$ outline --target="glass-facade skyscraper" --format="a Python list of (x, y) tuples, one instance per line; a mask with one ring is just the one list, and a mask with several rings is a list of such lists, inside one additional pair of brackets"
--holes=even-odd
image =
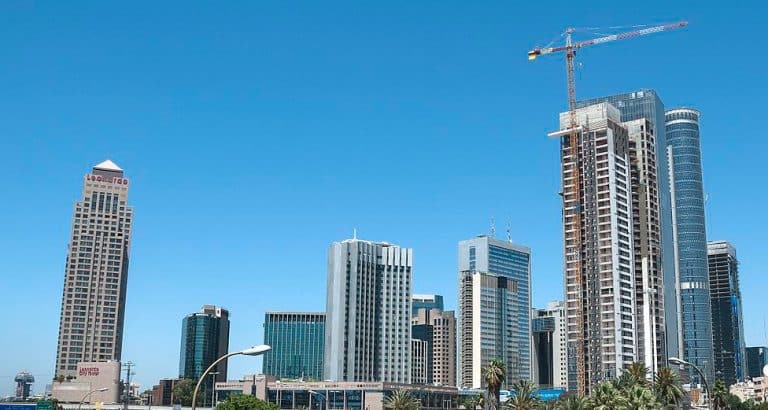
[(263, 367), (263, 374), (273, 376), (282, 379), (298, 379), (319, 381), (323, 379), (323, 365), (325, 326), (325, 313), (301, 312), (267, 312), (265, 316), (264, 337), (265, 344), (271, 346), (271, 350), (264, 354)]
[(434, 294), (414, 294), (412, 297), (412, 313), (415, 317), (419, 309), (428, 309), (426, 310), (435, 309), (444, 310), (443, 296)]
[(744, 329), (736, 250), (728, 241), (713, 241), (708, 243), (709, 282), (711, 301), (715, 380), (723, 380), (727, 387), (745, 379), (746, 371)]
[(755, 347), (746, 347), (746, 376), (750, 378), (759, 377), (763, 377), (762, 370), (766, 363), (767, 365), (768, 348), (761, 346)]
[(77, 364), (82, 362), (121, 360), (126, 293), (133, 217), (133, 209), (128, 203), (129, 180), (124, 175), (124, 171), (112, 161), (106, 160), (93, 167), (92, 172), (84, 175), (82, 200), (75, 202), (70, 240), (66, 260), (55, 372), (56, 376), (77, 376)]
[[(229, 314), (228, 310), (212, 305), (204, 305), (199, 312), (191, 314), (185, 317), (182, 322), (179, 373), (180, 378), (198, 380), (202, 374), (214, 361), (228, 353), (229, 335)], [(227, 380), (227, 359), (217, 365), (213, 372), (218, 372), (214, 376), (208, 377), (201, 386), (204, 397), (209, 398), (204, 402), (208, 403), (212, 391), (213, 381), (219, 382)]]
[[(691, 362), (700, 367), (708, 380), (714, 380), (714, 364), (711, 309), (707, 260), (707, 245), (705, 223), (704, 194), (703, 190), (699, 124), (700, 115), (698, 111), (690, 108), (679, 108), (666, 111), (665, 118), (668, 158), (670, 169), (673, 210), (673, 234), (675, 238), (676, 270), (680, 295), (680, 311), (683, 347), (683, 359)], [(695, 372), (690, 375), (693, 382), (702, 383)]]
[(459, 297), (459, 388), (483, 388), (482, 369), (490, 360), (499, 359), (505, 363), (507, 371), (506, 384), (522, 379), (528, 380), (532, 379), (531, 360), (531, 252), (527, 247), (486, 236), (481, 236), (458, 243)]

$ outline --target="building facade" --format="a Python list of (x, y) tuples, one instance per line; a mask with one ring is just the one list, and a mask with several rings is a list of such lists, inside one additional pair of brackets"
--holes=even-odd
[(289, 312), (267, 312), (265, 316), (264, 335), (265, 344), (271, 346), (271, 350), (264, 354), (263, 363), (263, 374), (283, 379), (322, 380), (323, 376), (323, 359), (325, 339), (325, 313)]
[(413, 250), (386, 243), (366, 241), (354, 238), (332, 244), (329, 248), (326, 314), (324, 380), (361, 382), (380, 381), (399, 383), (411, 383), (411, 309)]
[(83, 362), (121, 360), (125, 305), (133, 216), (133, 208), (127, 205), (129, 180), (125, 178), (123, 170), (111, 161), (107, 160), (95, 166), (91, 173), (85, 175), (82, 200), (75, 202), (72, 227), (66, 262), (55, 371), (56, 376), (76, 376), (78, 363)]
[(566, 302), (569, 390), (587, 392), (601, 381), (617, 377), (626, 366), (637, 360), (637, 310), (634, 268), (634, 228), (633, 223), (629, 137), (627, 129), (621, 124), (619, 110), (607, 102), (576, 110), (578, 129), (572, 134), (568, 112), (560, 114), (560, 131), (549, 135), (561, 137), (561, 165), (562, 175)]
[(431, 385), (456, 386), (456, 320), (454, 311), (444, 311), (438, 308), (419, 308), (412, 319), (412, 338), (428, 342), (427, 355), (427, 368), (428, 374), (426, 383)]
[(75, 378), (69, 381), (54, 382), (52, 388), (52, 397), (62, 402), (69, 403), (79, 403), (87, 394), (92, 393), (85, 399), (85, 403), (93, 404), (99, 402), (107, 404), (117, 403), (121, 393), (120, 372), (121, 366), (119, 362), (113, 361), (100, 361), (96, 362), (84, 362), (78, 363)]
[(158, 406), (171, 406), (177, 402), (173, 394), (173, 390), (175, 386), (181, 379), (160, 379), (157, 385), (153, 385), (152, 392), (151, 405)]
[(533, 353), (532, 357), (533, 363), (532, 367), (534, 383), (543, 388), (567, 389), (568, 385), (567, 358), (567, 347), (565, 307), (562, 301), (549, 302), (546, 309), (532, 309), (532, 341)]
[(738, 266), (736, 250), (728, 241), (713, 241), (708, 243), (708, 255), (709, 285), (711, 304), (714, 356), (715, 361), (714, 368), (716, 380), (723, 380), (728, 386), (745, 380), (746, 370), (745, 344), (741, 296), (739, 283)]
[(413, 316), (416, 316), (419, 309), (435, 309), (444, 310), (443, 295), (427, 294), (414, 294), (412, 297), (412, 312)]
[(431, 384), (431, 369), (429, 365), (431, 353), (430, 344), (427, 340), (417, 339), (411, 339), (411, 355), (412, 359), (411, 372), (411, 376), (412, 384)]
[[(204, 305), (199, 312), (190, 314), (184, 318), (182, 324), (179, 371), (179, 378), (198, 380), (205, 370), (215, 361), (228, 353), (230, 323), (228, 310), (214, 305)], [(203, 397), (210, 397), (214, 382), (227, 381), (227, 359), (218, 364), (212, 372), (217, 373), (205, 379), (201, 385)]]
[(480, 369), (493, 359), (499, 359), (506, 364), (508, 383), (522, 379), (531, 380), (531, 296), (530, 292), (531, 258), (530, 248), (486, 236), (481, 236), (458, 243), (459, 295), (459, 387), (464, 388), (484, 388)]
[[(680, 296), (676, 286), (675, 240), (672, 221), (672, 210), (664, 105), (655, 90), (642, 89), (637, 91), (586, 100), (578, 103), (579, 108), (607, 101), (620, 110), (620, 120), (626, 125), (630, 134), (630, 152), (632, 165), (633, 193), (633, 223), (635, 227), (636, 271), (642, 273), (635, 278), (640, 282), (636, 288), (639, 317), (638, 330), (638, 355), (650, 370), (665, 364), (668, 357), (682, 357), (682, 336), (679, 313)], [(651, 286), (641, 286), (644, 280)], [(657, 352), (656, 356), (650, 355), (653, 351)]]
[(760, 377), (764, 376), (762, 372), (763, 367), (768, 364), (767, 357), (767, 348), (762, 346), (758, 347), (748, 347), (745, 349), (746, 353), (745, 355), (746, 359), (746, 377), (751, 378)]
[[(680, 295), (680, 321), (682, 333), (682, 351), (684, 359), (700, 367), (708, 380), (714, 380), (714, 364), (711, 307), (707, 260), (707, 252), (699, 125), (700, 113), (687, 107), (665, 111), (665, 120), (667, 144), (667, 156), (670, 168), (673, 218), (673, 235), (675, 239), (676, 273)], [(691, 381), (701, 385), (698, 374), (691, 374)]]

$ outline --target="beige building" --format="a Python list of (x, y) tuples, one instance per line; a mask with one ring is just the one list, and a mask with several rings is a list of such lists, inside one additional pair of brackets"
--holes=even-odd
[[(117, 403), (120, 392), (120, 363), (115, 361), (107, 362), (80, 362), (76, 366), (75, 378), (68, 381), (58, 382), (54, 382), (52, 388), (52, 396), (57, 400), (68, 403), (79, 403), (82, 399), (86, 403), (93, 404), (98, 402), (106, 404)], [(108, 389), (104, 391), (95, 391), (100, 389)]]
[[(412, 337), (428, 341), (427, 354), (427, 379), (426, 384), (431, 384), (443, 386), (456, 386), (456, 319), (453, 311), (446, 311), (436, 308), (418, 308), (412, 319)], [(419, 382), (414, 379), (411, 383), (418, 384)]]
[(766, 402), (768, 395), (768, 378), (764, 377), (755, 377), (744, 382), (740, 382), (730, 386), (730, 393), (736, 395), (741, 401), (745, 401), (751, 399), (758, 403)]
[(111, 161), (107, 160), (95, 166), (91, 173), (85, 175), (82, 200), (75, 202), (72, 227), (66, 263), (62, 300), (55, 376), (78, 376), (78, 362), (120, 361), (121, 357), (127, 276), (128, 271), (133, 210), (127, 203), (128, 199), (129, 180), (124, 177), (123, 170)]

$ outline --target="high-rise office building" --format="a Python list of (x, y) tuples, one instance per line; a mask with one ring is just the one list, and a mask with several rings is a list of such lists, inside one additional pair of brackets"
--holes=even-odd
[(430, 347), (428, 341), (419, 339), (411, 339), (411, 353), (412, 359), (411, 372), (411, 384), (430, 384), (430, 376), (431, 370), (429, 366)]
[[(229, 311), (220, 307), (212, 305), (204, 305), (199, 312), (190, 314), (183, 319), (182, 324), (179, 372), (179, 378), (198, 380), (203, 373), (214, 361), (228, 353), (229, 339)], [(214, 382), (227, 381), (227, 359), (218, 364), (212, 372), (217, 373), (201, 384), (203, 397), (210, 397)]]
[(734, 384), (738, 381), (744, 381), (746, 373), (745, 348), (742, 307), (736, 250), (728, 241), (713, 241), (708, 243), (708, 254), (709, 286), (711, 302), (715, 379), (724, 381), (727, 386)]
[[(645, 89), (636, 91), (581, 101), (576, 106), (584, 107), (607, 101), (619, 109), (621, 122), (628, 123), (644, 119), (647, 124), (641, 122), (629, 127), (633, 186), (633, 217), (635, 232), (636, 271), (642, 273), (635, 278), (640, 282), (636, 288), (639, 317), (638, 328), (638, 356), (650, 370), (665, 364), (668, 357), (681, 357), (682, 334), (679, 322), (679, 295), (675, 285), (677, 281), (675, 257), (669, 170), (668, 164), (664, 104), (654, 90)], [(651, 286), (641, 286), (644, 279)], [(657, 352), (656, 356), (650, 355), (653, 350)]]
[(412, 338), (427, 342), (427, 384), (433, 385), (456, 386), (456, 319), (453, 311), (444, 311), (438, 308), (419, 308), (412, 319)]
[(542, 387), (547, 387), (568, 389), (567, 370), (567, 343), (565, 321), (565, 305), (559, 301), (549, 303), (545, 309), (532, 309), (533, 367), (532, 365), (534, 383)]
[[(665, 116), (666, 120), (667, 156), (669, 163), (673, 210), (673, 233), (675, 244), (677, 286), (680, 294), (680, 311), (679, 315), (682, 333), (682, 346), (683, 358), (701, 368), (707, 380), (714, 380), (714, 363), (711, 311), (707, 259), (707, 253), (699, 126), (700, 112), (687, 108), (667, 110)], [(692, 373), (690, 381), (701, 385), (698, 374)]]
[(762, 371), (763, 367), (768, 363), (767, 359), (768, 355), (768, 348), (761, 346), (757, 347), (748, 347), (745, 349), (746, 365), (746, 377), (753, 378), (763, 376)]
[(530, 322), (531, 304), (530, 282), (531, 270), (530, 248), (486, 236), (481, 236), (458, 243), (459, 295), (459, 349), (460, 353), (459, 374), (459, 388), (484, 388), (481, 370), (490, 360), (499, 359), (505, 364), (507, 371), (507, 384), (522, 379), (531, 380), (531, 326)]
[(287, 312), (267, 312), (265, 316), (264, 333), (264, 343), (270, 346), (271, 350), (264, 354), (263, 365), (263, 374), (283, 379), (323, 380), (323, 359), (325, 339), (325, 313)]
[[(632, 206), (630, 148), (628, 131), (621, 123), (619, 110), (606, 102), (578, 109), (576, 113), (578, 128), (572, 138), (568, 111), (560, 115), (560, 131), (550, 135), (561, 136), (561, 160), (563, 195), (563, 210), (568, 358), (568, 372), (569, 390), (586, 392), (603, 380), (618, 376), (623, 368), (637, 360), (637, 314), (634, 267), (634, 233)], [(577, 144), (576, 157), (572, 155), (572, 144)]]
[(122, 349), (124, 317), (133, 215), (133, 208), (127, 205), (129, 182), (122, 169), (108, 159), (95, 166), (91, 173), (85, 175), (82, 200), (76, 202), (74, 207), (72, 228), (66, 261), (55, 372), (56, 376), (77, 376), (77, 364), (81, 362), (120, 360)]
[(328, 255), (324, 379), (338, 381), (376, 381), (402, 383), (409, 383), (411, 378), (411, 307), (413, 250), (386, 243), (366, 241), (354, 238), (331, 244)]
[(412, 312), (413, 316), (416, 316), (418, 310), (424, 308), (429, 310), (435, 308), (440, 310), (444, 310), (443, 295), (427, 294), (414, 294), (412, 297)]

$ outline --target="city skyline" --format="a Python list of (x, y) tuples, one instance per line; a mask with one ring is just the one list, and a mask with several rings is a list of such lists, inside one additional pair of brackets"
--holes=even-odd
[[(3, 5), (9, 20), (2, 30), (12, 42), (1, 52), (13, 65), (1, 81), (11, 97), (6, 101), (0, 167), (7, 177), (0, 213), (3, 287), (15, 290), (0, 301), (1, 309), (25, 312), (7, 320), (16, 337), (0, 346), (0, 376), (14, 375), (24, 367), (36, 376), (36, 393), (51, 377), (62, 285), (62, 271), (73, 203), (81, 193), (78, 178), (93, 164), (108, 157), (131, 172), (131, 203), (136, 209), (122, 358), (136, 362), (136, 379), (147, 387), (163, 377), (172, 377), (178, 364), (178, 319), (204, 302), (225, 305), (232, 311), (232, 350), (261, 342), (263, 314), (266, 310), (320, 310), (324, 306), (325, 250), (330, 241), (349, 236), (355, 226), (365, 238), (390, 240), (416, 250), (414, 291), (446, 295), (446, 309), (456, 308), (455, 241), (487, 232), (494, 216), (500, 233), (511, 220), (513, 239), (532, 247), (533, 307), (562, 296), (557, 144), (542, 135), (556, 126), (551, 114), (565, 108), (565, 89), (560, 60), (528, 66), (523, 55), (535, 42), (544, 43), (568, 25), (599, 26), (690, 19), (690, 27), (669, 37), (606, 47), (606, 53), (584, 51), (577, 94), (580, 98), (654, 88), (669, 106), (688, 105), (701, 109), (708, 237), (731, 241), (739, 250), (746, 345), (765, 345), (763, 325), (768, 306), (758, 291), (768, 286), (760, 267), (767, 265), (758, 237), (767, 220), (759, 208), (767, 193), (748, 189), (762, 184), (759, 155), (767, 144), (755, 134), (759, 93), (765, 80), (751, 69), (765, 57), (752, 55), (741, 39), (753, 30), (758, 13), (736, 8), (715, 13), (652, 1), (639, 8), (624, 5), (583, 16), (563, 13), (519, 24), (527, 6), (413, 5), (404, 11), (386, 5), (361, 7), (353, 13), (331, 6), (308, 5), (302, 17), (282, 7), (264, 5), (236, 11), (226, 8), (177, 13), (176, 7), (160, 6), (142, 16), (118, 13), (105, 4), (78, 11), (62, 5), (15, 7)], [(260, 360), (237, 358), (229, 362), (234, 376), (259, 370)], [(618, 61), (642, 53), (655, 63), (642, 68), (617, 67)], [(382, 192), (379, 180), (393, 180), (394, 197)], [(693, 66), (689, 60), (713, 53), (721, 57)], [(10, 392), (12, 380), (0, 378), (0, 394)], [(468, 200), (457, 197), (459, 187), (470, 187)], [(301, 237), (302, 257), (295, 257), (296, 237)], [(143, 334), (153, 335), (151, 350)], [(301, 298), (290, 300), (300, 285)]]

